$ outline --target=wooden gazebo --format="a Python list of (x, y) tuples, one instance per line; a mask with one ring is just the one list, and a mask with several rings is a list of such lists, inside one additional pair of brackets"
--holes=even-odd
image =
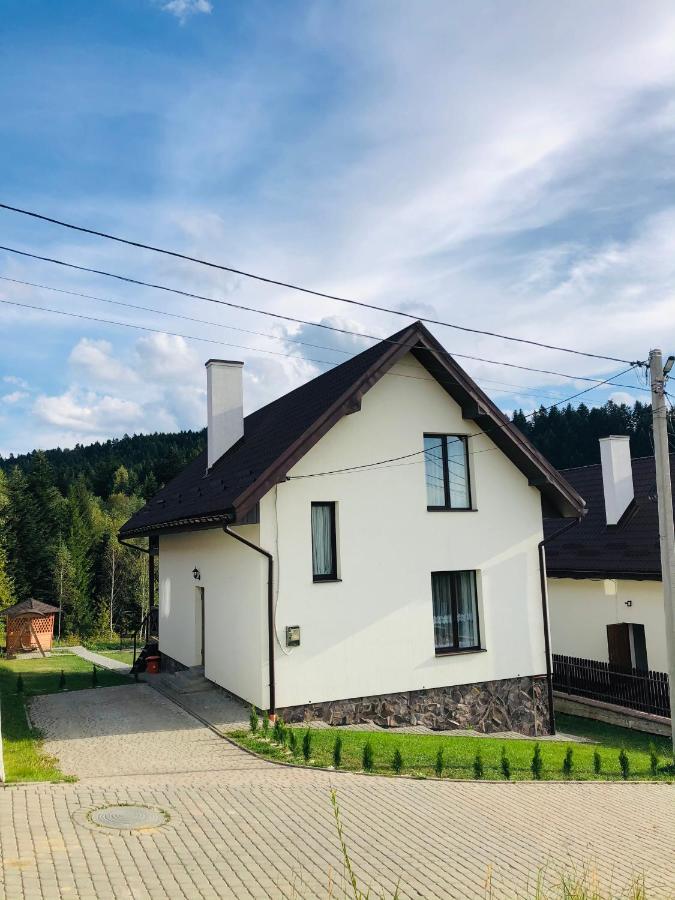
[(29, 599), (15, 604), (3, 610), (0, 615), (6, 619), (6, 655), (10, 656), (22, 652), (31, 652), (37, 649), (44, 656), (46, 651), (52, 647), (55, 617), (58, 611), (57, 607), (35, 599)]

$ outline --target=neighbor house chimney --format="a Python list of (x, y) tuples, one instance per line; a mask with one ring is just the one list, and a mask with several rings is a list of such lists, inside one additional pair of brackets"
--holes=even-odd
[(634, 498), (634, 492), (630, 448), (630, 439), (626, 436), (611, 436), (599, 439), (600, 448), (602, 475), (607, 525), (616, 525)]
[(207, 376), (207, 454), (209, 468), (244, 435), (242, 374), (243, 362), (215, 359), (211, 359), (206, 362)]

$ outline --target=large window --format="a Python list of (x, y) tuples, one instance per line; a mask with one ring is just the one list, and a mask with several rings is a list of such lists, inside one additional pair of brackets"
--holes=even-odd
[(476, 649), (480, 648), (478, 609), (476, 591), (476, 571), (432, 572), (432, 592), (435, 648), (437, 653)]
[(335, 502), (312, 502), (311, 509), (312, 552), (313, 581), (320, 581), (337, 580), (336, 524), (335, 507)]
[(466, 436), (440, 435), (428, 435), (424, 435), (424, 451), (427, 495), (427, 506), (429, 510), (471, 509), (467, 440)]

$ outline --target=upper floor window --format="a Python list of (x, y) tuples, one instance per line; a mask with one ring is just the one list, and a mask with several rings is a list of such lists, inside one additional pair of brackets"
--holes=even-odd
[(437, 572), (432, 573), (432, 587), (434, 634), (436, 652), (468, 650), (476, 650), (480, 648), (477, 596), (476, 587), (476, 573), (472, 569), (463, 571)]
[(471, 507), (468, 457), (468, 442), (466, 436), (448, 435), (428, 435), (424, 436), (424, 448), (427, 500), (428, 509), (440, 510), (447, 509), (467, 509)]
[(322, 581), (337, 580), (337, 559), (335, 502), (312, 502), (311, 511), (312, 555), (313, 581)]

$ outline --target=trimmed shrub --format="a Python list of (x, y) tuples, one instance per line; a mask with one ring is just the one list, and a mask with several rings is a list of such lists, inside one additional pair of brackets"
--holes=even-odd
[(443, 749), (439, 748), (436, 755), (434, 770), (437, 777), (440, 778), (442, 777), (444, 766), (444, 756)]
[(336, 769), (340, 768), (342, 757), (342, 739), (340, 734), (338, 734), (335, 739), (332, 756), (333, 760), (333, 764)]
[(536, 780), (540, 780), (542, 775), (543, 763), (540, 745), (537, 741), (535, 745), (530, 767), (531, 769), (532, 777)]
[(473, 773), (475, 779), (482, 779), (484, 776), (484, 767), (481, 752), (479, 748), (475, 755), (473, 763)]
[(288, 744), (289, 748), (293, 755), (296, 755), (298, 751), (298, 746), (297, 735), (295, 729), (288, 729)]
[(251, 733), (255, 734), (257, 732), (259, 724), (259, 718), (257, 710), (255, 706), (251, 705), (249, 717), (249, 725)]
[(511, 776), (511, 766), (509, 758), (507, 754), (506, 745), (502, 746), (500, 765), (503, 777), (507, 780), (510, 780)]
[(569, 778), (571, 777), (573, 769), (573, 749), (570, 745), (566, 749), (562, 767), (562, 772), (564, 777)]
[(262, 733), (264, 737), (268, 737), (269, 731), (270, 720), (269, 719), (269, 713), (266, 711), (264, 711), (262, 721)]
[(20, 672), (17, 677), (16, 684), (16, 693), (19, 694), (23, 693), (24, 689), (24, 685), (23, 678)]
[(94, 688), (98, 686), (98, 674), (96, 666), (92, 666), (92, 672), (91, 683)]
[(66, 688), (66, 680), (65, 671), (62, 669), (60, 673), (59, 681), (59, 685), (58, 686), (59, 690), (65, 690)]
[(627, 780), (630, 776), (630, 762), (629, 757), (626, 751), (622, 748), (619, 754), (618, 758), (619, 764), (621, 771), (622, 779)]
[(656, 776), (658, 773), (659, 761), (659, 757), (655, 745), (652, 743), (650, 743), (649, 748), (650, 768), (650, 772), (652, 776)]
[(312, 737), (310, 729), (307, 729), (303, 737), (302, 746), (302, 750), (305, 761), (309, 761), (311, 755), (311, 751)]
[(598, 749), (595, 749), (593, 756), (593, 766), (595, 775), (598, 776), (602, 773), (602, 757)]
[(397, 747), (394, 752), (392, 760), (392, 769), (396, 774), (400, 774), (403, 768), (403, 758), (400, 749)]
[(364, 771), (369, 772), (373, 770), (374, 766), (374, 752), (370, 740), (367, 740), (363, 747), (362, 760), (362, 766)]
[(285, 731), (285, 724), (282, 717), (277, 716), (274, 723), (272, 736), (274, 741), (280, 744), (284, 744), (286, 736)]

